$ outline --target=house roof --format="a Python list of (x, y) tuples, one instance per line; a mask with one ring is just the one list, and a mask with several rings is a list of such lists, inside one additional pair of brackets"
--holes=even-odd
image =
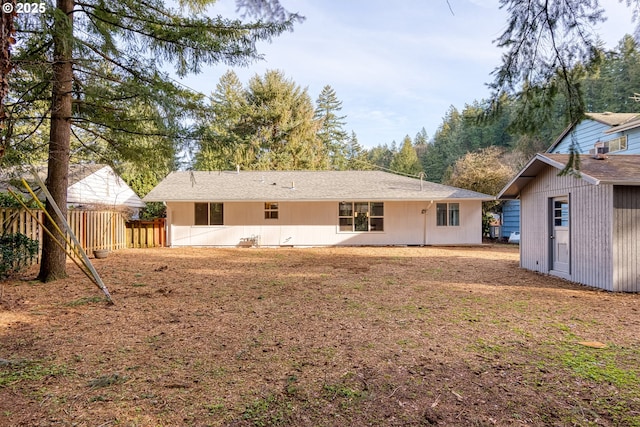
[(616, 127), (621, 126), (631, 121), (640, 117), (639, 113), (618, 113), (605, 112), (601, 113), (586, 113), (586, 117), (612, 127)]
[[(580, 157), (579, 177), (593, 185), (607, 184), (612, 185), (640, 185), (640, 155), (617, 155), (613, 154), (603, 159), (597, 159), (592, 156), (584, 155)], [(539, 153), (501, 190), (497, 197), (499, 199), (516, 199), (524, 187), (530, 182), (543, 170), (550, 166), (562, 171), (569, 161), (569, 154), (561, 154)]]
[(638, 127), (640, 127), (640, 116), (636, 115), (633, 119), (627, 121), (617, 126), (615, 126), (606, 131), (605, 130), (605, 134), (610, 134), (629, 130), (634, 129)]
[[(585, 113), (586, 119), (588, 119), (596, 121), (610, 127), (604, 134), (609, 134), (631, 129), (640, 126), (640, 114), (636, 113), (617, 113), (606, 112), (602, 113)], [(580, 122), (577, 122), (570, 125), (566, 128), (564, 130), (546, 151), (549, 153), (553, 151), (575, 127)]]
[[(102, 164), (69, 164), (67, 200), (68, 205), (83, 206), (107, 205), (122, 206), (127, 206), (131, 208), (140, 208), (146, 206), (134, 192), (113, 170), (110, 166)], [(45, 198), (32, 173), (31, 166), (26, 166), (8, 168), (0, 172), (0, 193), (10, 188), (29, 197), (28, 192), (21, 183), (21, 179), (24, 178), (41, 201)], [(35, 168), (40, 178), (45, 182), (47, 175), (47, 166), (37, 166)], [(115, 185), (108, 185), (112, 179)], [(105, 176), (111, 177), (105, 180)]]
[[(30, 185), (35, 181), (30, 167), (24, 166), (20, 167), (12, 167), (0, 172), (0, 191), (5, 190), (10, 186), (18, 188), (23, 191), (22, 185), (18, 183), (23, 177)], [(68, 186), (69, 187), (84, 179), (90, 175), (108, 166), (103, 164), (69, 164)], [(46, 180), (48, 169), (46, 165), (43, 165), (34, 167), (42, 181)]]
[(171, 173), (143, 198), (145, 202), (158, 201), (188, 202), (199, 201), (339, 201), (347, 200), (351, 201), (434, 200), (455, 199), (464, 200), (494, 200), (493, 196), (472, 191), (379, 171), (252, 171), (228, 172), (183, 171)]

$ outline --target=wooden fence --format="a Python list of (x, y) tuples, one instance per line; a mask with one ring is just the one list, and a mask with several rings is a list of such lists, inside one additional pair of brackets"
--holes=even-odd
[[(67, 216), (69, 225), (83, 249), (90, 254), (93, 250), (102, 249), (113, 250), (131, 247), (151, 247), (164, 246), (166, 242), (164, 227), (164, 219), (152, 221), (127, 221), (124, 215), (115, 211), (101, 211), (69, 210)], [(34, 210), (30, 211), (39, 219), (36, 220), (23, 209), (0, 208), (0, 233), (21, 233), (34, 240), (38, 241), (41, 249), (42, 245), (43, 232), (38, 221), (42, 222), (43, 214), (42, 210)]]
[(166, 245), (165, 218), (159, 218), (161, 219), (149, 220), (133, 220), (126, 223), (126, 232), (127, 246), (131, 248), (138, 248), (161, 247)]

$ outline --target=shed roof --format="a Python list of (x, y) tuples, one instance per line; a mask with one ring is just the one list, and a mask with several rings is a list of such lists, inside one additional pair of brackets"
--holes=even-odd
[[(640, 185), (640, 155), (617, 155), (613, 154), (603, 159), (597, 159), (592, 156), (580, 156), (579, 177), (594, 185), (606, 184), (613, 185)], [(548, 166), (554, 167), (559, 171), (563, 170), (569, 160), (569, 154), (561, 154), (539, 153), (498, 193), (497, 199), (516, 199), (524, 187), (530, 182), (544, 169)]]
[(232, 172), (181, 171), (171, 173), (144, 197), (143, 201), (180, 201), (185, 202), (202, 201), (322, 201), (365, 200), (369, 201), (466, 199), (467, 200), (493, 200), (494, 197), (486, 194), (379, 171), (248, 171)]

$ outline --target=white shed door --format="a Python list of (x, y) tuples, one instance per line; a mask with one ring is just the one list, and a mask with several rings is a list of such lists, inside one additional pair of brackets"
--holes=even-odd
[(570, 220), (569, 213), (569, 201), (565, 196), (560, 198), (554, 198), (552, 202), (552, 235), (550, 236), (552, 240), (552, 270), (565, 273), (570, 273), (570, 257), (569, 224)]

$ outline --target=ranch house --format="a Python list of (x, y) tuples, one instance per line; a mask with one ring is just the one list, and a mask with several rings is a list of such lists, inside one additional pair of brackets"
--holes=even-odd
[(237, 171), (227, 172), (172, 172), (143, 199), (148, 202), (165, 202), (167, 209), (167, 242), (169, 246), (301, 246), (366, 245), (439, 245), (480, 244), (482, 240), (482, 201), (493, 200), (492, 196), (468, 190), (433, 183), (413, 178), (377, 171)]

